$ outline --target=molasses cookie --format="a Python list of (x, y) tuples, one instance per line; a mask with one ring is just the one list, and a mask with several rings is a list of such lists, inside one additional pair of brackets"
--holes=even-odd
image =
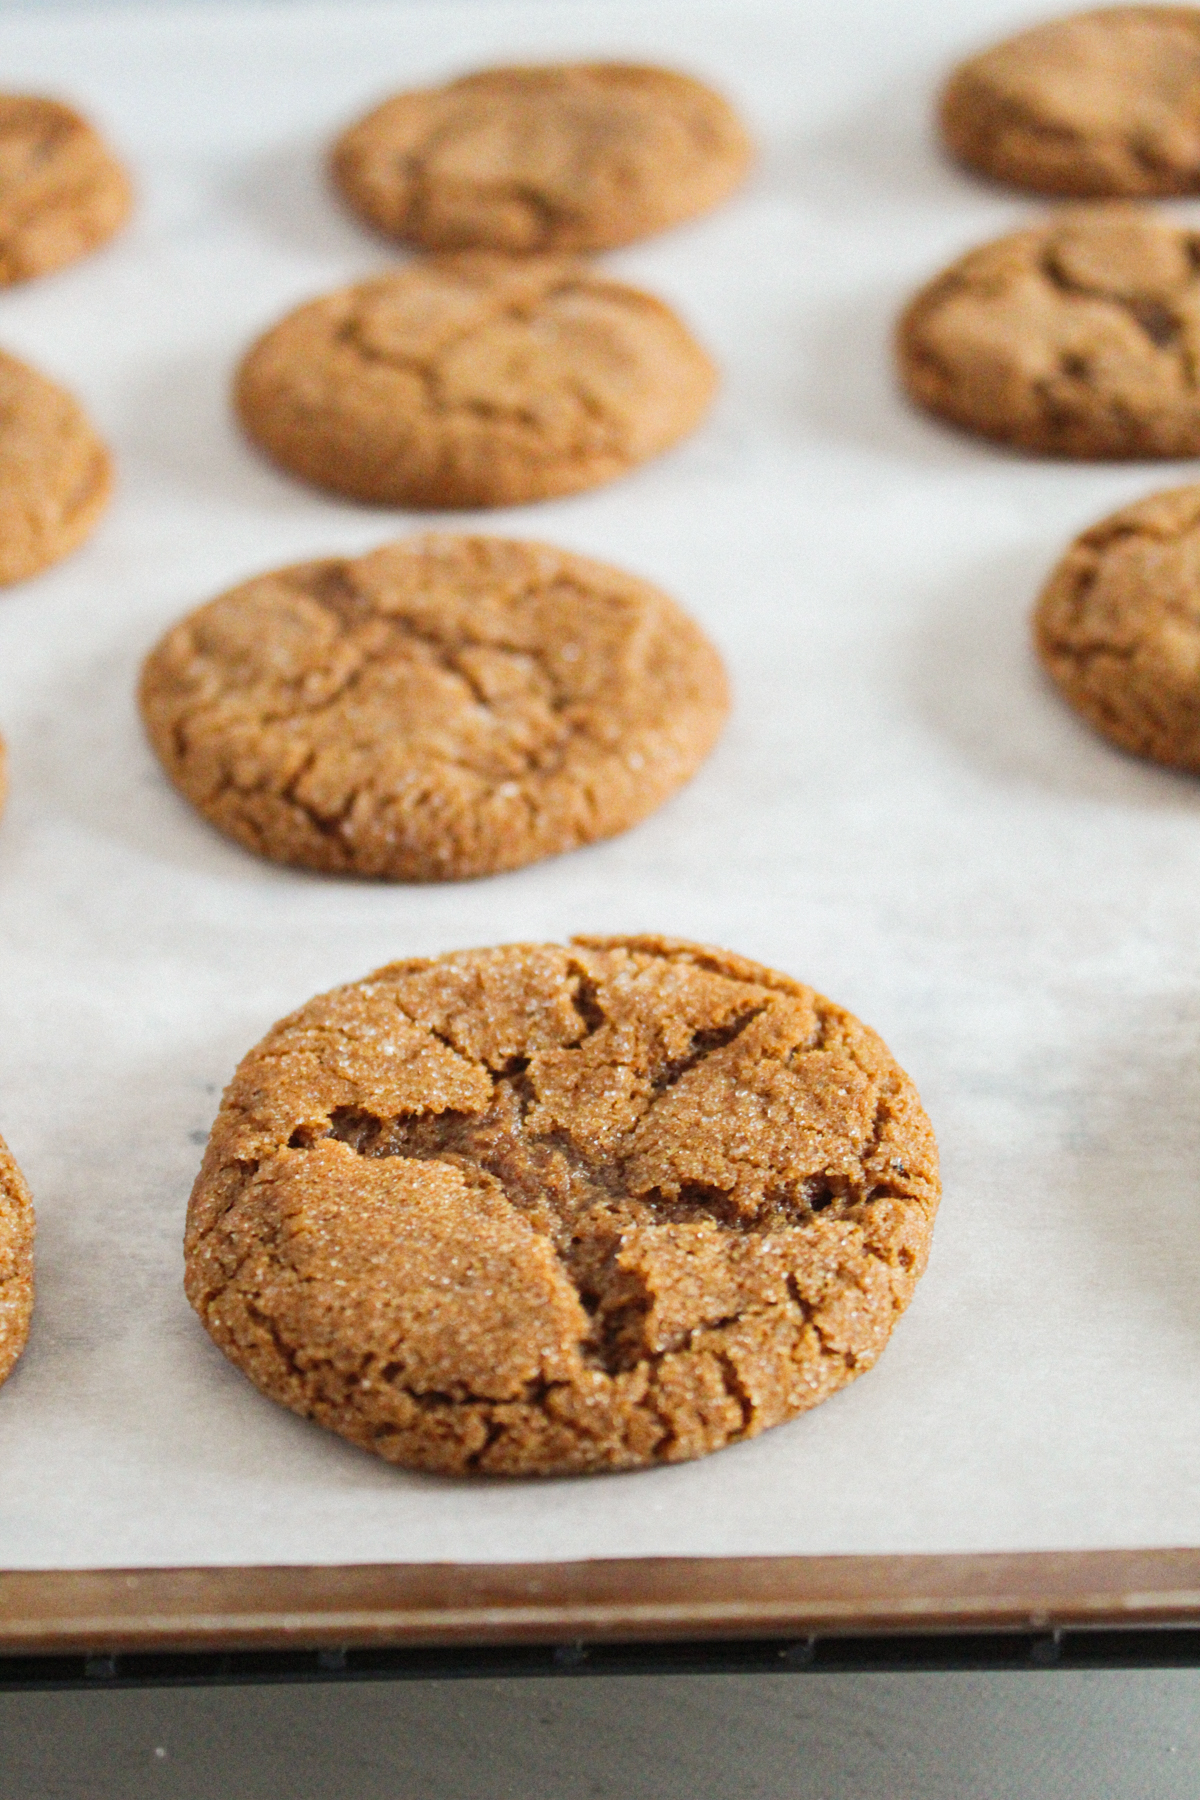
[(672, 311), (657, 299), (562, 260), (467, 255), (419, 263), (306, 304), (271, 329), (247, 354), (236, 380), (236, 404), (246, 432), (285, 469), (323, 488), (366, 502), (418, 508), (488, 507), (526, 502), (589, 488), (621, 475), (691, 431), (708, 407), (717, 379), (711, 362)]
[(111, 459), (78, 402), (60, 387), (15, 358), (0, 351), (0, 583), (10, 583), (41, 570), (74, 550), (91, 532), (108, 499), (112, 480)]
[(397, 1464), (452, 1474), (558, 1474), (686, 1460), (752, 1435), (816, 1405), (876, 1362), (925, 1265), (939, 1193), (935, 1139), (912, 1084), (875, 1033), (801, 983), (723, 951), (656, 937), (574, 939), (571, 946), (515, 945), (397, 963), (315, 1000), (280, 1023), (242, 1062), (226, 1092), (189, 1205), (186, 1240), (187, 1295), (216, 1342), (265, 1394)]
[(124, 222), (131, 208), (131, 187), (124, 169), (92, 126), (70, 108), (54, 100), (32, 96), (0, 95), (0, 284), (13, 283), (58, 269), (91, 251), (112, 236)]
[(1200, 455), (1200, 395), (1194, 373), (1200, 353), (1200, 236), (1120, 207), (1102, 207), (1061, 216), (973, 250), (918, 294), (902, 318), (898, 334), (899, 371), (908, 393), (919, 405), (973, 432), (1028, 451), (1077, 458), (1176, 458)]
[(1052, 574), (1039, 599), (1034, 616), (1034, 637), (1039, 658), (1071, 706), (1101, 733), (1129, 752), (1200, 773), (1200, 485), (1159, 494), (1115, 513), (1079, 536)]
[(0, 1137), (0, 1384), (7, 1377), (26, 1344), (34, 1300), (33, 1274), (34, 1213), (28, 1189), (4, 1141)]
[(752, 156), (750, 140), (730, 106), (706, 85), (667, 69), (598, 63), (488, 69), (442, 86), (395, 95), (345, 132), (334, 147), (333, 179), (356, 212), (391, 237), (435, 251), (479, 248), (514, 253), (598, 250), (636, 240), (714, 207), (742, 181)]
[(145, 663), (140, 704), (151, 740), (171, 779), (210, 821), (262, 856), (318, 870), (412, 881), (458, 879), (514, 868), (622, 831), (648, 815), (692, 775), (717, 739), (729, 706), (721, 658), (699, 628), (665, 594), (618, 570), (547, 546), (489, 538), (426, 536), (389, 545), (367, 556), (298, 565), (250, 581), (194, 612), (168, 634)]
[(1118, 6), (1074, 15), (1027, 30), (964, 63), (951, 77), (941, 99), (940, 122), (948, 147), (961, 161), (1003, 182), (1045, 194), (1104, 197), (1184, 194), (1200, 190), (1200, 10), (1188, 7)]

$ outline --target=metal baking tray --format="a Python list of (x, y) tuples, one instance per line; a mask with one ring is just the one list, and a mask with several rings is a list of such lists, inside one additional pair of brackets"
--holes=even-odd
[[(0, 343), (75, 388), (115, 449), (120, 490), (93, 541), (66, 564), (0, 598), (0, 726), (11, 744), (12, 796), (0, 833), (0, 1123), (31, 1184), (39, 1212), (39, 1307), (26, 1357), (0, 1396), (0, 1656), (322, 1647), (509, 1645), (1185, 1624), (1198, 1618), (1200, 1540), (1200, 1235), (1195, 1231), (1200, 1010), (1200, 844), (1194, 783), (1121, 757), (1068, 715), (1035, 671), (1025, 621), (1038, 584), (1073, 532), (1116, 505), (1193, 475), (1191, 467), (1051, 465), (1004, 455), (915, 416), (895, 393), (887, 340), (905, 296), (959, 250), (1045, 210), (956, 172), (932, 143), (931, 95), (949, 62), (1033, 13), (1013, 0), (968, 0), (924, 14), (886, 0), (797, 9), (784, 0), (518, 0), (297, 4), (5, 13), (0, 30), (8, 86), (72, 97), (127, 156), (139, 186), (137, 218), (111, 247), (53, 278), (0, 294)], [(697, 1464), (581, 1481), (453, 1484), (391, 1470), (263, 1401), (207, 1341), (180, 1295), (182, 1211), (221, 1085), (270, 1022), (312, 994), (395, 957), (475, 944), (649, 928), (723, 944), (809, 980), (878, 1028), (916, 1079), (941, 1140), (946, 1193), (929, 1272), (877, 1370), (809, 1416)], [(720, 83), (744, 111), (763, 148), (753, 180), (719, 213), (603, 260), (674, 303), (719, 360), (725, 385), (709, 421), (674, 453), (595, 494), (490, 515), (433, 519), (353, 507), (292, 484), (238, 439), (226, 393), (238, 352), (288, 306), (396, 258), (336, 205), (321, 172), (329, 136), (383, 92), (489, 62), (596, 55), (680, 63)], [(132, 699), (140, 658), (181, 611), (255, 571), (433, 526), (548, 539), (655, 579), (695, 613), (727, 655), (737, 703), (725, 741), (685, 794), (625, 838), (493, 881), (419, 890), (326, 881), (263, 865), (215, 835), (168, 789), (142, 739)]]

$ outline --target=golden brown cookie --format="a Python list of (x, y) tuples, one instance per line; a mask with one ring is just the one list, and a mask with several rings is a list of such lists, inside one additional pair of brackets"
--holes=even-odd
[(507, 870), (622, 831), (648, 815), (692, 775), (719, 736), (729, 705), (721, 658), (699, 628), (667, 596), (631, 575), (548, 546), (500, 539), (433, 535), (391, 544), (357, 560), (335, 559), (280, 570), (246, 583), (189, 615), (153, 651), (142, 674), (141, 707), (151, 740), (173, 782), (213, 823), (261, 855), (319, 870), (413, 881), (456, 879)]
[(33, 1271), (34, 1215), (29, 1192), (4, 1140), (0, 1137), (0, 1384), (7, 1377), (26, 1344), (34, 1300)]
[(359, 215), (392, 237), (435, 251), (480, 248), (515, 253), (595, 250), (627, 243), (710, 209), (742, 181), (754, 153), (748, 136), (730, 105), (706, 85), (662, 68), (600, 63), (490, 69), (438, 87), (394, 95), (345, 132), (334, 145), (333, 179)]
[(1191, 7), (1119, 6), (1076, 14), (1023, 32), (964, 63), (950, 78), (940, 102), (940, 122), (948, 147), (963, 162), (1002, 181), (1044, 194), (1111, 197), (1181, 194), (1200, 190), (1200, 10)]
[(254, 345), (237, 373), (236, 404), (247, 433), (283, 467), (318, 486), (367, 502), (422, 508), (484, 507), (525, 502), (589, 488), (623, 474), (689, 432), (705, 414), (717, 381), (711, 362), (672, 311), (652, 296), (596, 276), (570, 261), (466, 255), (423, 262), (313, 301), (289, 315)]
[(1084, 459), (1182, 457), (1200, 455), (1200, 391), (1194, 378), (1200, 351), (1200, 233), (1177, 229), (1124, 206), (1074, 212), (993, 242), (962, 258), (918, 294), (900, 321), (897, 344), (901, 377), (910, 396), (921, 406), (971, 431), (1029, 451)]
[(112, 236), (127, 219), (132, 203), (130, 183), (124, 169), (94, 128), (68, 106), (43, 97), (4, 95), (0, 97), (0, 284), (12, 283), (53, 271), (88, 253)]
[(1098, 731), (1129, 752), (1200, 773), (1200, 485), (1160, 493), (1117, 512), (1078, 536), (1052, 574), (1039, 599), (1034, 616), (1034, 637), (1039, 658), (1069, 703)]
[(0, 351), (0, 583), (10, 583), (37, 572), (75, 550), (91, 532), (108, 499), (112, 482), (111, 458), (79, 404), (68, 392), (15, 358)]
[(264, 1393), (394, 1463), (447, 1473), (556, 1474), (687, 1460), (812, 1408), (876, 1362), (925, 1265), (939, 1193), (935, 1139), (914, 1088), (875, 1033), (804, 985), (735, 955), (671, 939), (576, 938), (571, 945), (516, 945), (397, 963), (311, 1002), (276, 1026), (242, 1062), (226, 1092), (188, 1208), (186, 1292), (215, 1341)]

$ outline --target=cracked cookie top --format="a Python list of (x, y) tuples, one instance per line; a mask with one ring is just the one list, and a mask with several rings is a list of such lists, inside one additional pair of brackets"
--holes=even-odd
[(1158, 494), (1118, 511), (1078, 536), (1054, 571), (1040, 596), (1034, 615), (1034, 640), (1039, 658), (1069, 703), (1094, 727), (1126, 751), (1200, 773), (1200, 485)]
[(717, 381), (711, 362), (674, 313), (659, 300), (560, 258), (531, 258), (519, 262), (480, 253), (424, 261), (318, 299), (290, 314), (252, 347), (237, 374), (235, 402), (247, 433), (283, 467), (314, 484), (362, 501), (421, 508), (506, 506), (586, 489), (614, 478), (686, 435), (706, 412)]
[(961, 161), (999, 180), (1044, 194), (1107, 197), (1183, 194), (1200, 190), (1200, 10), (1188, 7), (1118, 6), (1079, 14), (1028, 29), (966, 62), (952, 74), (941, 99), (940, 122), (948, 146)]
[(545, 545), (491, 538), (430, 535), (388, 545), (359, 559), (332, 559), (280, 570), (245, 583), (186, 617), (150, 654), (142, 676), (141, 707), (151, 741), (173, 782), (212, 822), (260, 855), (320, 870), (414, 881), (464, 878), (499, 872), (620, 832), (648, 815), (693, 774), (716, 740), (729, 708), (721, 658), (696, 624), (663, 593), (623, 572)]
[(112, 460), (77, 401), (58, 385), (15, 358), (0, 351), (0, 584), (25, 578), (71, 553), (90, 533), (109, 498), (112, 482)]
[(557, 1473), (687, 1460), (809, 1409), (875, 1363), (925, 1264), (939, 1193), (935, 1139), (912, 1084), (874, 1032), (800, 983), (727, 952), (660, 937), (576, 938), (571, 945), (515, 945), (397, 963), (315, 1000), (277, 1025), (243, 1061), (227, 1089), (189, 1205), (186, 1242), (186, 1293), (217, 1343), (263, 1392), (397, 1464), (452, 1473)]
[(390, 236), (435, 251), (482, 248), (514, 253), (597, 250), (633, 241), (716, 206), (741, 182), (753, 155), (750, 140), (730, 106), (710, 88), (682, 74), (654, 67), (600, 63), (490, 69), (439, 87), (396, 94), (346, 131), (333, 147), (332, 170), (335, 182), (356, 212)]
[(1082, 458), (1190, 457), (1200, 452), (1200, 234), (1175, 228), (1123, 207), (1098, 207), (1002, 238), (964, 256), (918, 294), (900, 321), (897, 344), (901, 376), (909, 395), (923, 407), (971, 431), (1032, 452)]
[(81, 257), (113, 235), (125, 221), (131, 206), (130, 184), (124, 170), (97, 132), (78, 114), (63, 104), (42, 97), (4, 95), (0, 97), (0, 284), (10, 284), (54, 270)]
[(7, 1377), (26, 1343), (34, 1300), (33, 1275), (34, 1214), (29, 1192), (4, 1140), (0, 1137), (0, 1384)]

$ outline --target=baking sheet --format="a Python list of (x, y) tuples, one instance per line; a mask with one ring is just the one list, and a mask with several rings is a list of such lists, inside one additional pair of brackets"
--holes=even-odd
[[(141, 204), (123, 239), (64, 274), (0, 296), (0, 342), (75, 388), (116, 450), (121, 490), (94, 540), (69, 563), (0, 597), (0, 724), (11, 746), (12, 799), (0, 829), (0, 1121), (38, 1203), (38, 1308), (27, 1354), (0, 1396), (0, 1566), (12, 1568), (1002, 1550), (1200, 1543), (1200, 1158), (1200, 787), (1112, 751), (1065, 710), (1032, 664), (1025, 620), (1039, 581), (1072, 533), (1111, 507), (1200, 473), (1195, 466), (1054, 467), (979, 446), (907, 411), (890, 384), (886, 335), (907, 292), (959, 250), (1045, 209), (980, 185), (941, 162), (928, 134), (931, 88), (948, 61), (1034, 9), (976, 0), (924, 12), (895, 0), (450, 3), (137, 10), (0, 17), (4, 85), (71, 95), (104, 125), (136, 170)], [(397, 1472), (263, 1400), (211, 1345), (182, 1298), (180, 1241), (186, 1198), (222, 1083), (271, 1021), (312, 994), (397, 956), (577, 931), (659, 930), (723, 944), (807, 979), (876, 1026), (918, 1082), (941, 1142), (946, 1194), (929, 1272), (878, 1369), (811, 1415), (697, 1464), (616, 1477), (468, 1485)], [(602, 260), (674, 301), (720, 361), (725, 386), (708, 424), (673, 453), (604, 491), (521, 509), (438, 521), (328, 501), (279, 475), (238, 441), (225, 404), (230, 366), (250, 337), (295, 302), (392, 260), (324, 191), (319, 160), (332, 131), (384, 91), (496, 59), (622, 54), (681, 63), (718, 80), (750, 118), (764, 152), (749, 188), (713, 217)], [(141, 656), (180, 612), (252, 572), (308, 556), (357, 552), (431, 521), (545, 538), (658, 580), (701, 619), (729, 659), (737, 710), (717, 754), (680, 798), (626, 837), (497, 880), (427, 889), (357, 885), (267, 867), (213, 833), (167, 787), (142, 739), (131, 697)]]

